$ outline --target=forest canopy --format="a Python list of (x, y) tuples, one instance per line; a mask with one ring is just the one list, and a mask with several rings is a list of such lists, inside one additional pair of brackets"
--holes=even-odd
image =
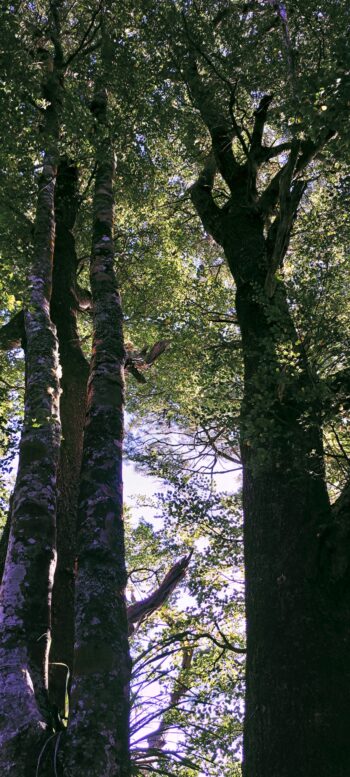
[[(1, 515), (0, 762), (2, 774), (27, 777), (53, 774), (125, 777), (135, 773), (245, 777), (346, 777), (350, 768), (349, 569), (349, 292), (349, 7), (345, 0), (278, 2), (267, 0), (128, 2), (46, 0), (2, 5), (0, 32), (0, 265), (0, 381)], [(149, 475), (157, 493), (139, 498), (137, 511), (123, 504), (123, 468)]]

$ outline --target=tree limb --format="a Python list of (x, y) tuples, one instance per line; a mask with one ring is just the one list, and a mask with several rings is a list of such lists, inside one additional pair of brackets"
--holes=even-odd
[(175, 563), (166, 575), (159, 587), (143, 600), (132, 604), (127, 607), (127, 614), (129, 629), (129, 634), (133, 633), (135, 629), (134, 624), (138, 624), (155, 611), (160, 608), (169, 597), (181, 580), (185, 577), (192, 555), (193, 551), (188, 554)]
[[(294, 166), (293, 178), (295, 178), (304, 171), (308, 164), (315, 159), (326, 143), (330, 140), (335, 137), (336, 133), (331, 130), (327, 130), (324, 134), (320, 136), (317, 142), (310, 140), (301, 141), (300, 146), (301, 153)], [(271, 180), (269, 184), (261, 196), (258, 204), (263, 214), (267, 216), (272, 213), (278, 201), (280, 189), (281, 178), (286, 172), (290, 163), (289, 157), (286, 163), (276, 174)], [(289, 155), (292, 156), (292, 149)]]
[(262, 146), (262, 141), (264, 129), (267, 117), (268, 110), (274, 95), (264, 95), (260, 101), (259, 105), (257, 109), (254, 113), (255, 119), (250, 149), (250, 154), (255, 154), (261, 150)]
[(243, 152), (247, 159), (249, 156), (249, 150), (243, 135), (244, 127), (240, 127), (238, 123), (234, 114), (234, 107), (236, 100), (235, 95), (235, 91), (236, 87), (231, 89), (231, 93), (229, 105), (229, 111), (232, 124), (233, 128), (242, 148)]
[(292, 148), (287, 162), (279, 179), (279, 204), (280, 202), (279, 214), (269, 231), (267, 243), (270, 247), (269, 267), (265, 283), (265, 290), (268, 296), (272, 296), (275, 289), (275, 273), (279, 266), (282, 266), (283, 260), (289, 244), (290, 236), (297, 209), (306, 187), (306, 183), (300, 180), (292, 183), (294, 173), (296, 168), (299, 150), (299, 142), (293, 142)]
[(262, 145), (259, 153), (258, 154), (258, 161), (266, 162), (287, 151), (290, 151), (291, 147), (291, 142), (284, 142), (286, 143), (281, 143), (276, 146), (270, 146), (270, 147)]
[(216, 170), (216, 163), (213, 153), (208, 158), (205, 165), (197, 179), (190, 189), (190, 194), (192, 202), (195, 207), (205, 229), (214, 239), (218, 244), (222, 245), (223, 239), (222, 216), (221, 210), (216, 204), (213, 198), (212, 193)]
[(260, 101), (258, 108), (254, 113), (255, 118), (253, 130), (251, 137), (249, 150), (247, 155), (248, 163), (248, 194), (251, 200), (256, 201), (257, 197), (257, 187), (256, 185), (258, 168), (264, 160), (262, 141), (269, 106), (273, 98), (273, 95), (264, 95)]
[(304, 141), (301, 145), (301, 151), (302, 151), (295, 168), (295, 175), (297, 175), (305, 169), (310, 162), (317, 157), (317, 155), (323, 148), (327, 142), (336, 136), (336, 131), (328, 130), (315, 142), (308, 140)]
[(169, 340), (161, 340), (156, 342), (148, 352), (147, 346), (141, 351), (136, 351), (132, 348), (126, 348), (126, 354), (125, 369), (130, 372), (137, 381), (141, 383), (146, 383), (146, 379), (142, 373), (145, 370), (149, 369), (159, 357), (167, 348), (169, 344)]
[(24, 317), (23, 309), (21, 310), (6, 324), (0, 328), (0, 350), (9, 350), (21, 347), (25, 338)]
[[(196, 45), (189, 36), (190, 43), (186, 59), (187, 63), (184, 68), (184, 77), (194, 104), (199, 111), (203, 121), (207, 127), (211, 136), (213, 153), (220, 173), (230, 188), (232, 188), (234, 178), (240, 168), (235, 159), (232, 149), (232, 140), (236, 133), (234, 128), (225, 116), (215, 96), (215, 90), (207, 83), (205, 84), (198, 71), (196, 57), (193, 50)], [(231, 97), (233, 86), (228, 80), (224, 79), (229, 86)]]
[(150, 367), (154, 362), (167, 348), (169, 344), (169, 340), (160, 340), (152, 346), (149, 352), (146, 351), (144, 358), (145, 363)]

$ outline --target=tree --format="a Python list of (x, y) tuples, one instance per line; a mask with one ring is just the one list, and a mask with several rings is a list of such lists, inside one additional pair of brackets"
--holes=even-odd
[[(114, 153), (112, 129), (108, 126), (106, 76), (113, 57), (106, 8), (101, 28), (101, 57), (95, 69), (95, 88), (91, 108), (96, 120), (96, 168), (93, 214), (91, 277), (94, 355), (90, 366), (84, 441), (82, 446), (82, 420), (85, 414), (86, 368), (76, 340), (75, 316), (72, 307), (72, 295), (75, 290), (74, 245), (69, 231), (74, 223), (75, 167), (63, 162), (60, 172), (61, 190), (56, 202), (59, 229), (55, 243), (55, 188), (58, 170), (64, 78), (68, 63), (62, 45), (61, 26), (66, 3), (52, 2), (47, 10), (28, 9), (29, 18), (38, 15), (47, 47), (41, 48), (43, 113), (42, 140), (43, 172), (39, 180), (28, 297), (21, 320), (26, 359), (26, 394), (25, 417), (20, 447), (18, 472), (11, 512), (11, 526), (2, 583), (2, 708), (16, 710), (2, 728), (2, 767), (4, 775), (38, 768), (45, 749), (41, 738), (49, 729), (53, 709), (48, 697), (52, 590), (56, 559), (56, 518), (57, 476), (67, 474), (67, 462), (74, 468), (64, 481), (61, 511), (68, 508), (61, 531), (68, 526), (70, 540), (75, 534), (76, 519), (72, 522), (79, 484), (78, 510), (80, 531), (73, 551), (79, 555), (75, 602), (75, 665), (71, 697), (71, 725), (66, 737), (64, 762), (71, 775), (84, 768), (96, 772), (129, 774), (128, 716), (130, 667), (124, 590), (126, 581), (122, 513), (121, 466), (124, 392), (123, 373), (124, 353), (120, 299), (113, 268)], [(78, 407), (77, 425), (72, 432), (67, 429), (59, 468), (60, 443), (58, 345), (61, 352), (66, 390), (63, 412), (67, 424)], [(72, 562), (72, 550), (65, 539), (60, 570), (67, 560)], [(66, 321), (58, 309), (63, 286), (67, 296), (64, 301)], [(54, 252), (56, 276), (55, 296), (51, 298)], [(60, 279), (62, 256), (70, 278)], [(60, 589), (58, 612), (64, 608), (67, 599)], [(60, 339), (50, 319), (50, 300)], [(82, 365), (72, 364), (72, 347)], [(60, 735), (58, 731), (55, 752), (56, 759)], [(81, 372), (80, 379), (76, 380), (77, 365)], [(68, 207), (73, 203), (73, 219)], [(64, 572), (72, 573), (72, 563)], [(94, 25), (94, 12), (88, 33)], [(91, 692), (96, 700), (92, 709)], [(109, 703), (105, 692), (112, 694)]]
[[(247, 621), (247, 653), (244, 775), (347, 774), (350, 761), (348, 738), (349, 679), (346, 656), (348, 651), (347, 565), (342, 549), (347, 530), (347, 486), (332, 507), (327, 490), (322, 432), (325, 406), (322, 387), (298, 332), (282, 272), (301, 201), (307, 202), (313, 175), (326, 175), (316, 161), (322, 156), (331, 164), (331, 141), (339, 133), (333, 159), (338, 160), (348, 141), (344, 121), (344, 39), (337, 24), (346, 25), (347, 8), (324, 3), (320, 12), (311, 3), (304, 14), (311, 19), (311, 34), (283, 4), (217, 5), (210, 20), (200, 2), (189, 6), (185, 13), (172, 11), (172, 31), (178, 25), (170, 43), (166, 14), (160, 20), (175, 75), (185, 82), (190, 100), (186, 113), (198, 143), (203, 142), (198, 126), (198, 116), (209, 133), (210, 145), (202, 170), (191, 189), (192, 201), (206, 232), (222, 247), (236, 286), (236, 313), (241, 333), (244, 368), (244, 392), (240, 420), (243, 490)], [(311, 44), (310, 36), (321, 31), (325, 38), (317, 72), (304, 61)], [(250, 50), (251, 62), (242, 61), (247, 54), (246, 38), (263, 41), (263, 48), (257, 48), (261, 61)], [(345, 390), (340, 371), (333, 378), (334, 390)], [(256, 103), (253, 118), (249, 121), (249, 101)], [(217, 176), (224, 196), (217, 194)], [(178, 104), (187, 104), (184, 93)]]

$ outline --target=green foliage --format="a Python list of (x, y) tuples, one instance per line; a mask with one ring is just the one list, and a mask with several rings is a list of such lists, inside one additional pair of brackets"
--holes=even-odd
[[(147, 472), (165, 479), (170, 490), (156, 499), (157, 521), (131, 527), (128, 542), (131, 593), (139, 599), (152, 589), (176, 558), (195, 548), (187, 579), (164, 608), (139, 627), (132, 641), (135, 658), (134, 746), (139, 769), (158, 764), (160, 771), (186, 777), (195, 772), (191, 764), (200, 762), (203, 775), (237, 777), (242, 711), (242, 656), (231, 647), (243, 648), (242, 542), (239, 497), (214, 492), (215, 471), (239, 469), (239, 416), (243, 390), (241, 341), (236, 318), (234, 282), (224, 263), (222, 251), (202, 229), (190, 203), (189, 191), (210, 148), (209, 137), (187, 88), (184, 70), (189, 43), (196, 49), (201, 73), (218, 105), (228, 109), (233, 88), (242, 135), (248, 139), (261, 94), (274, 94), (264, 140), (270, 145), (293, 138), (314, 140), (324, 131), (338, 134), (309, 167), (309, 182), (280, 278), (284, 280), (299, 339), (296, 344), (278, 334), (274, 368), (280, 371), (280, 395), (294, 387), (299, 347), (306, 352), (315, 387), (324, 419), (326, 459), (333, 498), (349, 477), (348, 398), (339, 404), (330, 388), (332, 376), (346, 367), (349, 344), (349, 216), (348, 115), (349, 95), (347, 39), (350, 6), (343, 0), (287, 2), (288, 31), (279, 20), (274, 3), (176, 2), (109, 3), (107, 19), (113, 48), (113, 63), (108, 77), (109, 105), (108, 130), (113, 133), (117, 158), (115, 261), (123, 297), (126, 339), (137, 350), (166, 338), (170, 347), (147, 373), (145, 386), (127, 377), (127, 404), (131, 428), (126, 442), (128, 456)], [(1, 318), (4, 323), (22, 306), (32, 243), (37, 182), (42, 160), (43, 52), (52, 46), (46, 35), (48, 2), (14, 3), (4, 10), (0, 36), (0, 129), (3, 140), (0, 156), (0, 208)], [(81, 202), (75, 232), (81, 285), (88, 287), (96, 126), (89, 107), (98, 66), (99, 22), (96, 2), (63, 3), (62, 30), (66, 63), (60, 154), (78, 163)], [(23, 365), (19, 354), (1, 355), (0, 402), (0, 451), (4, 459), (0, 487), (0, 521), (4, 519), (23, 402)], [(179, 682), (184, 651), (194, 650), (184, 683), (189, 688), (178, 705), (165, 712), (165, 724), (173, 729), (181, 759), (160, 749), (151, 765), (143, 750), (145, 725), (153, 731)], [(269, 362), (260, 399), (246, 431), (266, 460), (266, 439), (274, 446), (267, 409), (272, 417), (278, 399), (269, 393)], [(86, 356), (90, 354), (91, 314), (82, 313), (79, 325)], [(285, 161), (280, 154), (258, 178), (260, 192)], [(214, 197), (219, 206), (227, 204), (227, 186), (215, 184)], [(233, 149), (241, 162), (245, 156), (236, 137)], [(209, 483), (196, 480), (200, 472), (209, 473)], [(155, 699), (147, 696), (147, 687), (155, 688)]]

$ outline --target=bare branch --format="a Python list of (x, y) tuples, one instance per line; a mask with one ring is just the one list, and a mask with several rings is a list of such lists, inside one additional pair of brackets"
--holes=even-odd
[(100, 28), (101, 24), (100, 23), (93, 29), (94, 24), (97, 17), (101, 10), (102, 2), (100, 2), (95, 10), (92, 15), (90, 23), (88, 27), (82, 37), (81, 41), (77, 47), (67, 59), (65, 63), (66, 67), (77, 57), (79, 53), (87, 53), (83, 50), (88, 47), (94, 38), (96, 34)]
[(149, 596), (142, 600), (128, 606), (127, 613), (129, 628), (129, 634), (132, 634), (135, 629), (134, 624), (138, 624), (147, 617), (162, 606), (169, 597), (179, 583), (185, 576), (193, 551), (188, 554), (190, 555), (185, 556), (173, 565), (158, 588)]
[(167, 348), (169, 344), (169, 340), (160, 340), (152, 346), (149, 352), (146, 352), (144, 359), (145, 363), (150, 367), (154, 362)]
[(271, 147), (262, 146), (259, 154), (257, 158), (261, 157), (261, 161), (264, 162), (268, 161), (291, 149), (291, 142), (284, 142), (286, 143), (281, 143), (276, 146), (269, 146)]
[(146, 379), (142, 373), (146, 370), (150, 368), (159, 357), (169, 347), (169, 340), (160, 340), (152, 346), (149, 352), (147, 346), (141, 352), (137, 351), (132, 348), (126, 349), (126, 354), (125, 369), (130, 372), (137, 381), (141, 383), (147, 383)]

